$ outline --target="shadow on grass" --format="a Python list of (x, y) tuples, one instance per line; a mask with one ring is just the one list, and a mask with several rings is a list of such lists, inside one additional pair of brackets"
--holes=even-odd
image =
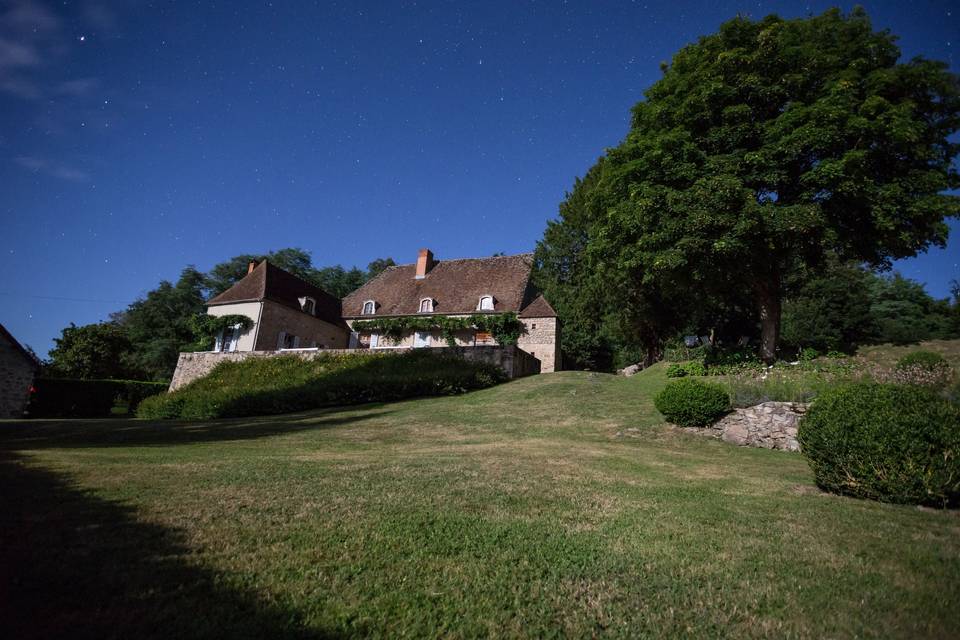
[(364, 412), (343, 414), (351, 409), (341, 407), (304, 413), (244, 418), (192, 421), (152, 421), (113, 419), (91, 420), (37, 420), (0, 423), (0, 450), (26, 450), (52, 447), (69, 448), (124, 446), (171, 445), (208, 442), (254, 439), (299, 432), (327, 429), (363, 422), (390, 414), (382, 403), (362, 405)]
[(297, 615), (255, 594), (229, 585), (225, 575), (190, 563), (190, 550), (179, 531), (137, 520), (134, 510), (74, 488), (62, 476), (35, 467), (19, 456), (0, 452), (0, 595), (0, 625), (6, 638), (319, 638), (333, 635), (305, 630)]

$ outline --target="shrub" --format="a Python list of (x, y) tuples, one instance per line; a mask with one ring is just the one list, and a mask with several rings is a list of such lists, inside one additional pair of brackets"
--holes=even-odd
[(800, 424), (798, 437), (803, 453), (812, 467), (818, 485), (828, 491), (859, 497), (897, 503), (915, 503), (942, 506), (956, 504), (960, 495), (960, 409), (930, 390), (919, 387), (861, 382), (842, 385), (824, 393), (816, 400)]
[(689, 362), (671, 363), (668, 367), (666, 373), (667, 377), (676, 377), (676, 378), (688, 376), (702, 376), (706, 375), (706, 368), (702, 362), (694, 361)]
[(693, 379), (682, 379), (670, 383), (659, 393), (655, 396), (654, 403), (657, 409), (672, 423), (686, 427), (701, 427), (709, 425), (729, 411), (730, 405), (730, 398), (722, 386)]
[(391, 400), (428, 395), (449, 395), (487, 387), (505, 381), (506, 375), (501, 368), (490, 364), (473, 362), (431, 350), (418, 350), (400, 354), (370, 352), (350, 354), (325, 354), (313, 359), (303, 359), (297, 356), (246, 359), (240, 362), (223, 362), (207, 375), (174, 392), (145, 400), (140, 405), (138, 416), (151, 419), (181, 418), (194, 419), (279, 414), (327, 406)]
[(907, 384), (940, 388), (946, 387), (953, 378), (953, 370), (949, 363), (939, 354), (928, 351), (916, 351), (906, 355), (899, 360), (895, 366), (893, 380), (902, 384)]
[(731, 348), (713, 349), (708, 352), (704, 361), (707, 371), (707, 375), (725, 375), (741, 373), (752, 371), (761, 371), (765, 369), (765, 364), (758, 358), (756, 353), (753, 349), (741, 347)]
[(33, 418), (65, 417), (90, 418), (112, 416), (114, 407), (119, 405), (124, 406), (128, 412), (133, 412), (145, 397), (164, 392), (168, 387), (167, 383), (159, 383), (123, 380), (100, 380), (49, 378), (37, 378), (34, 383), (35, 392), (31, 397), (28, 409), (28, 415)]

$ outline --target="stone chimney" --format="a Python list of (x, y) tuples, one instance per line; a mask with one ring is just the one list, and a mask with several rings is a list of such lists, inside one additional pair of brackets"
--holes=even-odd
[(432, 252), (428, 249), (423, 248), (419, 252), (418, 259), (416, 265), (416, 279), (423, 279), (426, 275), (434, 266), (434, 258)]
[(254, 261), (250, 261), (248, 264), (248, 270), (247, 274), (248, 274), (252, 273), (257, 265), (258, 264)]

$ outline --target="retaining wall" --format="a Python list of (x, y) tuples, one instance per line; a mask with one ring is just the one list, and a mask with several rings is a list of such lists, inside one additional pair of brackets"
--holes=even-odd
[[(302, 349), (300, 350), (228, 352), (190, 352), (180, 353), (178, 363), (169, 388), (170, 392), (207, 374), (218, 364), (226, 361), (233, 362), (260, 357), (275, 357), (281, 355), (294, 355), (306, 359), (322, 358), (332, 355), (365, 353), (362, 349)], [(540, 373), (540, 362), (528, 353), (514, 346), (478, 346), (476, 347), (436, 347), (435, 349), (444, 353), (453, 353), (466, 360), (489, 363), (501, 367), (510, 379)], [(411, 348), (395, 348), (391, 349), (377, 349), (376, 352), (387, 356), (411, 351)]]

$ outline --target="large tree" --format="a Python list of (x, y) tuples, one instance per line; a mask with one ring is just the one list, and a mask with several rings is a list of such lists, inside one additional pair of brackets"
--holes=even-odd
[(668, 302), (723, 291), (748, 293), (755, 302), (761, 325), (761, 357), (774, 360), (779, 336), (784, 277), (796, 268), (815, 269), (830, 254), (885, 269), (894, 259), (912, 256), (931, 245), (944, 246), (949, 231), (944, 218), (960, 214), (958, 199), (943, 192), (960, 185), (953, 161), (959, 147), (948, 139), (960, 126), (960, 89), (944, 63), (917, 58), (903, 64), (892, 33), (874, 31), (863, 9), (844, 15), (837, 9), (809, 19), (784, 20), (774, 15), (755, 22), (741, 16), (723, 24), (718, 32), (680, 50), (634, 110), (631, 129), (625, 141), (607, 154), (594, 198), (599, 213), (590, 227), (588, 254), (595, 272), (630, 273), (638, 288), (658, 291)]
[(191, 349), (196, 340), (189, 319), (205, 310), (205, 275), (190, 265), (184, 268), (176, 283), (162, 281), (158, 287), (131, 304), (125, 311), (115, 314), (114, 318), (125, 330), (131, 344), (129, 358), (147, 378), (158, 380), (168, 379), (175, 368), (179, 353)]
[(62, 330), (61, 338), (54, 338), (55, 347), (49, 352), (49, 360), (45, 365), (46, 373), (59, 377), (89, 379), (109, 379), (138, 377), (140, 373), (131, 361), (130, 356), (132, 346), (126, 330), (116, 322), (106, 322), (79, 326), (72, 324)]

